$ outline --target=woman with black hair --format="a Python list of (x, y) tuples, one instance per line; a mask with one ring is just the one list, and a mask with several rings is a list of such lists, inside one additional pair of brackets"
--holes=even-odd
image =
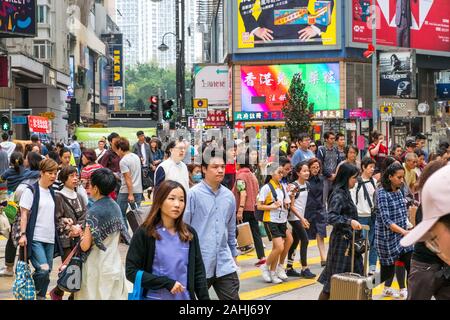
[[(378, 189), (376, 193), (378, 209), (378, 213), (376, 217), (375, 232), (375, 244), (380, 261), (381, 267), (381, 282), (392, 279), (395, 273), (395, 266), (397, 261), (403, 262), (409, 275), (411, 257), (412, 255), (413, 247), (401, 247), (400, 240), (408, 233), (407, 218), (407, 205), (405, 197), (401, 190), (402, 189), (405, 170), (401, 164), (397, 163), (393, 163), (387, 168), (382, 177), (381, 182), (382, 188)], [(385, 286), (384, 291), (389, 291), (390, 287)], [(406, 296), (406, 292), (401, 291), (400, 295)]]
[[(9, 192), (14, 192), (21, 182), (27, 179), (37, 179), (39, 176), (39, 171), (32, 171), (25, 168), (24, 163), (24, 159), (21, 153), (17, 152), (13, 152), (10, 158), (10, 168), (4, 172), (0, 178), (0, 182), (7, 181), (7, 187)], [(34, 153), (29, 153), (28, 156), (32, 155)], [(40, 160), (42, 158), (39, 156)]]
[[(330, 295), (331, 283), (331, 277), (335, 274), (343, 273), (351, 271), (352, 257), (351, 253), (352, 247), (352, 230), (361, 230), (362, 226), (358, 221), (358, 217), (357, 208), (353, 202), (351, 197), (350, 190), (357, 183), (358, 169), (354, 166), (345, 162), (340, 168), (333, 183), (333, 188), (328, 200), (328, 223), (334, 227), (330, 237), (329, 248), (326, 265), (318, 280), (324, 286), (318, 300), (328, 300)], [(363, 260), (361, 254), (355, 253), (354, 269), (353, 273), (363, 274)]]

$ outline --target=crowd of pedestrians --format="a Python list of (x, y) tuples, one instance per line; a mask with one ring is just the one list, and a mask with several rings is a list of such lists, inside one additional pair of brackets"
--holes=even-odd
[[(302, 134), (290, 142), (284, 137), (264, 155), (248, 141), (207, 141), (201, 146), (193, 146), (183, 138), (164, 144), (158, 137), (146, 137), (144, 131), (138, 131), (135, 143), (114, 133), (99, 140), (97, 149), (82, 148), (74, 135), (71, 144), (44, 144), (34, 135), (30, 146), (15, 146), (4, 134), (0, 150), (0, 181), (7, 191), (9, 200), (18, 207), (5, 250), (5, 267), (0, 270), (0, 276), (13, 277), (18, 246), (20, 259), (29, 258), (34, 269), (33, 277), (37, 299), (45, 299), (48, 292), (52, 300), (61, 300), (65, 292), (59, 287), (49, 288), (54, 257), (64, 260), (75, 250), (82, 261), (81, 286), (68, 299), (126, 299), (128, 294), (127, 279), (132, 283), (142, 278), (143, 298), (151, 300), (210, 299), (208, 289), (212, 287), (220, 300), (238, 300), (240, 288), (238, 254), (255, 249), (257, 258), (255, 265), (260, 268), (263, 282), (279, 284), (294, 278), (317, 279), (323, 286), (319, 299), (329, 299), (333, 275), (350, 271), (353, 264), (355, 273), (363, 274), (363, 256), (358, 252), (352, 262), (351, 246), (353, 229), (360, 240), (369, 232), (369, 274), (380, 273), (380, 279), (384, 284), (383, 295), (411, 299), (450, 299), (449, 236), (448, 188), (450, 148), (448, 143), (441, 143), (436, 151), (429, 154), (424, 149), (426, 137), (420, 134), (403, 146), (393, 145), (390, 152), (382, 134), (374, 132), (366, 155), (361, 156), (357, 147), (347, 143), (343, 133), (325, 132), (323, 145), (313, 141), (308, 134)], [(139, 207), (146, 197), (152, 202), (150, 211), (141, 225), (132, 232), (128, 226), (129, 212)], [(308, 263), (308, 246), (314, 239), (320, 253), (320, 274), (314, 274)], [(237, 241), (239, 224), (247, 222), (250, 226), (254, 245), (240, 247)], [(128, 246), (125, 266), (118, 250), (121, 243)], [(266, 253), (265, 235), (271, 243), (270, 253)], [(396, 276), (400, 292), (391, 286)], [(302, 268), (295, 270), (297, 256)], [(324, 242), (328, 236), (329, 240), (328, 253)], [(366, 224), (370, 230), (362, 230)]]

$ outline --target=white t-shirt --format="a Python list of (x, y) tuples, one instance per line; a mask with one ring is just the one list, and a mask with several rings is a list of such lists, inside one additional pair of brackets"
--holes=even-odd
[(145, 143), (143, 143), (140, 145), (142, 157), (143, 159), (142, 164), (146, 164), (147, 162), (147, 158), (145, 146), (146, 146)]
[(125, 178), (123, 174), (126, 173), (130, 173), (131, 175), (133, 190), (133, 194), (142, 193), (143, 191), (142, 187), (142, 183), (141, 160), (135, 153), (129, 153), (123, 157), (120, 161), (120, 169), (122, 176), (121, 187), (119, 193), (128, 193), (128, 188), (126, 184)]
[[(279, 209), (270, 210), (270, 221), (263, 220), (266, 222), (283, 223), (287, 222), (287, 218), (288, 214), (287, 208), (285, 208), (285, 202), (290, 204), (290, 200), (287, 192), (285, 189), (284, 191), (280, 188), (275, 188), (277, 196), (277, 200), (283, 203), (282, 207), (278, 208)], [(264, 203), (269, 195), (272, 197), (271, 187), (267, 184), (262, 187), (260, 191), (258, 200)], [(286, 200), (283, 198), (286, 194)], [(272, 198), (272, 202), (276, 200)]]
[[(358, 194), (356, 194), (358, 187), (358, 181), (350, 191), (352, 199), (354, 203), (357, 207), (359, 217), (371, 217), (371, 209), (369, 205), (368, 201), (365, 197), (363, 186), (359, 188)], [(361, 179), (365, 182), (364, 185), (368, 192), (373, 207), (374, 204), (374, 197), (375, 189), (373, 185), (369, 179)], [(375, 178), (372, 178), (375, 186), (377, 182)]]
[[(300, 216), (304, 218), (305, 211), (308, 195), (308, 191), (307, 184), (300, 184), (297, 182), (294, 183), (297, 185), (300, 192), (298, 196), (294, 201), (294, 206), (300, 214)], [(292, 211), (289, 213), (288, 220), (291, 221), (296, 221), (300, 220)]]
[[(39, 186), (40, 198), (36, 224), (32, 241), (38, 241), (40, 242), (54, 244), (55, 240), (55, 204), (49, 189), (45, 189)], [(24, 191), (20, 199), (20, 207), (31, 210), (33, 204), (33, 200), (34, 196), (32, 191), (28, 188), (24, 190)]]

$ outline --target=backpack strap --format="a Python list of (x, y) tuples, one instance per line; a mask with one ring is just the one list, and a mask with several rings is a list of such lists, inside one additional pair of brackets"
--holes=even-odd
[[(367, 189), (365, 185), (365, 182), (363, 182), (362, 186), (364, 193), (365, 197), (367, 200), (371, 209), (373, 208), (373, 204), (370, 198), (370, 196)], [(372, 180), (373, 179), (369, 180), (372, 181)]]

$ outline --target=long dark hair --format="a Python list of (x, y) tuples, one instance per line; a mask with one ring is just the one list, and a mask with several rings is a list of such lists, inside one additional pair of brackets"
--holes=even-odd
[(401, 164), (397, 163), (392, 163), (391, 165), (387, 167), (382, 176), (381, 181), (382, 187), (387, 191), (393, 191), (391, 182), (389, 178), (389, 177), (394, 175), (397, 171), (403, 170), (404, 171), (405, 170), (403, 166)]
[(357, 167), (349, 163), (343, 163), (340, 167), (338, 171), (335, 179), (333, 183), (333, 192), (340, 189), (343, 190), (347, 191), (349, 190), (348, 183), (349, 179), (354, 176), (356, 176), (359, 172)]
[[(187, 196), (186, 191), (183, 186), (179, 183), (171, 180), (166, 180), (159, 186), (154, 197), (154, 202), (152, 206), (151, 210), (147, 218), (143, 224), (143, 227), (147, 230), (148, 235), (160, 241), (161, 237), (157, 231), (156, 228), (162, 224), (161, 208), (171, 192), (175, 189), (180, 188), (183, 190), (184, 198), (186, 204), (187, 200)], [(193, 240), (193, 234), (188, 230), (187, 225), (183, 221), (183, 217), (186, 206), (183, 209), (182, 214), (176, 219), (175, 224), (176, 231), (178, 232), (181, 241), (185, 242)]]
[(14, 169), (17, 172), (15, 173), (20, 173), (21, 169), (23, 166), (24, 161), (22, 153), (18, 152), (13, 152), (11, 155), (10, 160), (10, 164)]

